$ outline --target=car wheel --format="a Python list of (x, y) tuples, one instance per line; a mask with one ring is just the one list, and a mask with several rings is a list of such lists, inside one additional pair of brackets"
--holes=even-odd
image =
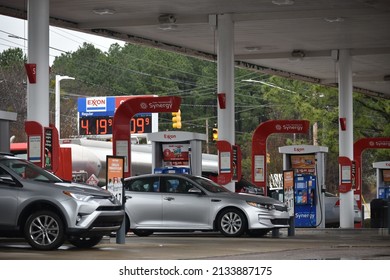
[(134, 229), (132, 230), (135, 235), (142, 237), (150, 236), (152, 233), (153, 235), (153, 231), (147, 230), (138, 229)]
[(58, 215), (51, 211), (44, 210), (36, 212), (29, 216), (24, 227), (24, 234), (27, 241), (33, 249), (42, 250), (51, 250), (56, 249), (64, 243), (65, 237), (64, 231), (64, 227), (63, 223), (61, 219)]
[(71, 244), (79, 248), (90, 248), (96, 245), (102, 240), (103, 236), (84, 237), (71, 236), (68, 240)]
[(242, 235), (243, 235), (247, 228), (247, 225), (246, 218), (242, 212), (236, 209), (227, 209), (220, 213), (218, 220), (218, 224), (220, 232), (225, 236), (230, 237), (238, 237)]

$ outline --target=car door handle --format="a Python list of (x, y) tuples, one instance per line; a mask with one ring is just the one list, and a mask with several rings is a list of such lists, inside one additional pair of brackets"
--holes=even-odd
[(125, 198), (127, 199), (131, 199), (132, 197), (133, 196), (126, 195)]
[(220, 202), (222, 200), (218, 199), (211, 199), (211, 202)]
[(164, 197), (164, 200), (171, 201), (175, 199), (172, 197)]

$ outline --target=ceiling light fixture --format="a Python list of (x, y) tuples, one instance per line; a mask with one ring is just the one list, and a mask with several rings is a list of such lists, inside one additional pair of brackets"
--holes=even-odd
[(326, 17), (328, 18), (324, 18), (324, 20), (330, 23), (334, 23), (337, 22), (335, 23), (339, 22), (343, 22), (344, 20), (344, 18), (340, 17)]
[(272, 0), (272, 2), (273, 4), (281, 6), (286, 5), (293, 5), (295, 2), (292, 0)]
[(163, 14), (158, 17), (159, 27), (159, 29), (168, 31), (169, 30), (173, 30), (177, 28), (176, 22), (176, 18), (174, 15), (170, 14)]
[(116, 13), (117, 12), (113, 9), (107, 8), (101, 8), (97, 9), (94, 9), (93, 12), (94, 13), (98, 15), (112, 15)]
[(248, 46), (244, 48), (246, 49), (245, 50), (249, 52), (253, 52), (258, 51), (262, 48), (258, 46)]
[(300, 50), (293, 50), (291, 54), (292, 57), (297, 58), (301, 58), (305, 57), (305, 55), (304, 51)]

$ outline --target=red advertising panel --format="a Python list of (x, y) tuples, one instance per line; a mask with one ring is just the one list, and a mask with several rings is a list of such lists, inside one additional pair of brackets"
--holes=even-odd
[(291, 163), (291, 168), (295, 170), (296, 174), (315, 174), (315, 154), (309, 154), (305, 155), (290, 155)]
[(386, 182), (390, 182), (390, 169), (386, 169), (382, 170), (383, 172), (383, 181)]
[(189, 152), (190, 144), (180, 143), (173, 143), (169, 144), (164, 144), (162, 145), (163, 151), (163, 159), (165, 163), (165, 166), (174, 166), (189, 165)]

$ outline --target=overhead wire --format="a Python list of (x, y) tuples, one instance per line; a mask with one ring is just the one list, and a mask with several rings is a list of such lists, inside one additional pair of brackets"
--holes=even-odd
[[(215, 82), (211, 85), (207, 85), (197, 86), (197, 84), (188, 82), (184, 82), (180, 80), (170, 78), (159, 75), (150, 74), (148, 73), (123, 67), (110, 65), (105, 62), (97, 61), (93, 61), (97, 67), (91, 67), (91, 65), (81, 64), (77, 63), (79, 67), (86, 67), (90, 70), (92, 69), (95, 71), (104, 71), (98, 66), (104, 64), (118, 71), (122, 71), (124, 73), (131, 73), (135, 75), (140, 75), (155, 78), (185, 85), (193, 87), (188, 89), (182, 90), (177, 90), (172, 94), (187, 95), (185, 94), (191, 95), (196, 91), (196, 96), (209, 95), (213, 95), (216, 89), (216, 82), (215, 78), (211, 77), (210, 78), (196, 73), (191, 73), (187, 71), (181, 71), (181, 70), (151, 62), (150, 60), (145, 60), (138, 57), (132, 56), (127, 56), (135, 60), (152, 64), (152, 65), (166, 69), (173, 70), (187, 75), (191, 75), (197, 77), (203, 77), (207, 80)], [(236, 82), (236, 86), (242, 84), (242, 85), (237, 88), (241, 87), (248, 86), (241, 81), (239, 81), (248, 76), (253, 76), (252, 72), (235, 78)], [(263, 106), (247, 106), (245, 110), (235, 112), (239, 113), (258, 108)], [(114, 90), (110, 87), (94, 84), (93, 82), (83, 81), (81, 82), (86, 83), (91, 85), (103, 87), (110, 90)], [(55, 30), (50, 30), (53, 32), (70, 40), (77, 42), (79, 42), (70, 38), (61, 34)], [(53, 49), (65, 53), (69, 54), (69, 52), (56, 48), (52, 48)], [(172, 91), (172, 89), (167, 87), (162, 87), (167, 91)], [(237, 94), (239, 95), (247, 97), (251, 95)], [(118, 91), (122, 94), (129, 94), (129, 93)], [(146, 84), (152, 85), (152, 83), (146, 81)], [(210, 107), (216, 107), (216, 103), (215, 105), (210, 105)], [(68, 33), (66, 32), (61, 29), (61, 32)], [(114, 91), (118, 92), (115, 88)], [(257, 75), (256, 78), (260, 78)], [(201, 105), (204, 107), (206, 105)], [(78, 36), (72, 35), (76, 37)], [(77, 37), (81, 39), (81, 37)], [(190, 104), (187, 106), (191, 106)]]

